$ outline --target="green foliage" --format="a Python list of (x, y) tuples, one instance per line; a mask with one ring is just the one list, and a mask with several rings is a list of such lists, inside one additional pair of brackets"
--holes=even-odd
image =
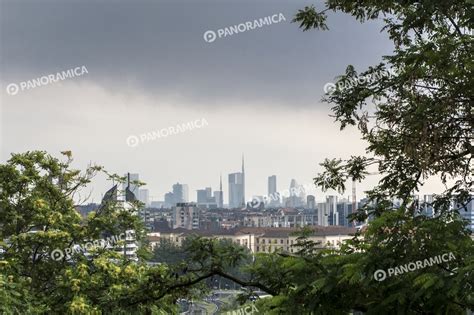
[[(353, 156), (348, 160), (326, 159), (322, 164), (324, 171), (315, 177), (315, 184), (324, 190), (334, 189), (342, 193), (348, 180), (360, 181), (373, 171), (381, 176), (379, 184), (366, 193), (370, 201), (351, 218), (362, 222), (371, 219), (368, 225), (339, 250), (320, 250), (305, 238), (308, 234), (302, 233), (297, 254), (260, 255), (251, 267), (254, 278), (273, 292), (274, 298), (258, 301), (257, 307), (266, 314), (346, 314), (353, 311), (361, 311), (368, 314), (464, 314), (467, 309), (474, 309), (474, 247), (470, 232), (459, 214), (472, 199), (472, 169), (474, 120), (472, 108), (473, 85), (472, 34), (473, 1), (426, 1), (416, 2), (327, 0), (324, 9), (319, 13), (313, 5), (299, 11), (294, 19), (304, 31), (314, 28), (326, 30), (326, 11), (340, 11), (351, 15), (361, 22), (374, 19), (383, 19), (387, 31), (395, 46), (393, 55), (383, 57), (383, 62), (362, 72), (349, 65), (345, 73), (337, 78), (335, 90), (327, 94), (323, 100), (333, 105), (334, 116), (341, 129), (356, 126), (367, 143), (367, 156)], [(382, 281), (374, 280), (374, 271), (392, 268), (440, 255), (451, 252), (457, 259), (389, 277)], [(413, 196), (426, 181), (435, 178), (445, 185), (445, 191), (436, 195), (433, 202), (423, 206)], [(424, 206), (431, 206), (436, 214), (431, 218), (424, 216), (419, 210)], [(401, 207), (393, 208), (393, 198), (402, 200)]]
[(190, 241), (187, 239), (183, 241), (183, 246), (178, 246), (173, 243), (167, 239), (161, 239), (159, 245), (155, 247), (153, 254), (152, 261), (154, 262), (163, 263), (171, 265), (182, 263), (188, 259), (189, 255), (186, 249)]
[[(464, 314), (468, 308), (474, 309), (474, 242), (458, 214), (472, 198), (472, 165), (474, 120), (472, 106), (473, 87), (472, 32), (473, 2), (464, 0), (436, 1), (371, 1), (327, 0), (325, 9), (318, 13), (313, 5), (300, 10), (294, 19), (304, 31), (314, 28), (326, 30), (327, 11), (340, 11), (351, 15), (361, 22), (381, 18), (394, 45), (393, 55), (383, 57), (380, 63), (361, 72), (349, 65), (344, 74), (338, 77), (335, 90), (323, 99), (333, 106), (334, 116), (341, 129), (356, 126), (367, 143), (367, 156), (352, 156), (349, 160), (327, 159), (321, 164), (325, 170), (314, 178), (320, 188), (344, 191), (347, 180), (361, 181), (374, 169), (381, 177), (379, 184), (367, 193), (370, 201), (352, 217), (359, 222), (372, 218), (370, 224), (339, 250), (322, 250), (308, 239), (307, 230), (298, 237), (298, 253), (258, 254), (251, 263), (248, 252), (242, 247), (212, 239), (194, 238), (186, 245), (186, 261), (172, 264), (164, 263), (151, 267), (142, 259), (148, 255), (145, 247), (139, 251), (143, 254), (138, 262), (130, 261), (111, 250), (96, 250), (89, 258), (77, 252), (56, 261), (50, 251), (67, 248), (75, 244), (134, 229), (140, 242), (145, 232), (136, 214), (141, 205), (137, 201), (127, 208), (120, 202), (107, 202), (83, 220), (74, 207), (80, 189), (88, 185), (95, 174), (102, 173), (117, 181), (125, 180), (96, 166), (88, 167), (84, 173), (71, 169), (72, 153), (64, 151), (65, 162), (39, 151), (16, 154), (4, 165), (0, 165), (0, 246), (4, 251), (0, 258), (0, 312), (8, 314), (86, 314), (97, 313), (130, 314), (176, 313), (176, 299), (199, 296), (204, 290), (203, 281), (220, 276), (252, 289), (259, 288), (275, 297), (256, 302), (261, 314), (344, 314), (356, 310), (372, 314)], [(429, 178), (437, 178), (446, 188), (431, 204), (437, 216), (429, 218), (419, 214), (420, 204), (412, 197)], [(456, 259), (387, 278), (383, 281), (374, 280), (374, 272), (440, 255), (451, 252)], [(246, 272), (238, 275), (227, 272), (240, 268), (244, 263)], [(393, 209), (392, 198), (402, 199), (399, 209)]]
[[(194, 239), (189, 241), (190, 258), (195, 260), (170, 265), (160, 264), (151, 267), (144, 259), (151, 256), (143, 241), (145, 233), (142, 223), (137, 214), (141, 206), (140, 202), (124, 203), (113, 198), (103, 202), (100, 207), (82, 219), (74, 205), (81, 192), (97, 173), (103, 173), (119, 183), (125, 179), (106, 172), (100, 167), (92, 166), (81, 172), (71, 168), (72, 156), (70, 152), (64, 152), (67, 161), (61, 161), (43, 152), (35, 151), (22, 154), (14, 154), (6, 164), (0, 166), (0, 264), (0, 312), (7, 314), (161, 314), (176, 313), (178, 309), (175, 303), (178, 298), (198, 296), (202, 287), (201, 282), (218, 274), (224, 276), (227, 268), (236, 266), (239, 260), (248, 255), (242, 248), (214, 240)], [(111, 248), (91, 248), (86, 256), (82, 251), (65, 252), (73, 246), (119, 234), (134, 230), (139, 247), (139, 261), (131, 261)], [(67, 253), (57, 258), (52, 254), (56, 249)]]
[[(108, 235), (118, 235), (128, 230), (135, 230), (138, 242), (144, 236), (141, 223), (135, 213), (139, 204), (135, 204), (130, 208), (126, 208), (119, 202), (112, 200), (102, 205), (97, 212), (93, 212), (85, 219), (81, 218), (74, 206), (74, 198), (78, 197), (79, 189), (89, 184), (94, 175), (102, 171), (101, 167), (91, 166), (83, 173), (77, 170), (71, 169), (72, 155), (67, 151), (62, 153), (67, 157), (66, 161), (61, 161), (43, 152), (36, 151), (23, 154), (14, 154), (6, 165), (0, 165), (0, 236), (2, 249), (0, 270), (2, 299), (5, 313), (86, 313), (119, 310), (123, 308), (118, 297), (132, 290), (145, 277), (149, 269), (143, 261), (135, 262), (129, 261), (112, 249), (91, 249), (89, 257), (79, 251), (68, 254), (66, 250), (75, 245), (82, 245), (89, 241), (102, 239)], [(63, 256), (54, 257), (52, 253), (56, 250), (62, 251)]]
[(317, 21), (327, 10), (340, 11), (353, 15), (361, 22), (382, 17), (385, 23), (383, 30), (387, 31), (395, 46), (394, 55), (383, 57), (383, 62), (360, 73), (352, 66), (348, 66), (345, 74), (340, 76), (336, 84), (337, 88), (323, 99), (333, 105), (334, 116), (343, 128), (353, 125), (357, 126), (363, 137), (368, 143), (367, 152), (369, 157), (354, 157), (344, 162), (338, 159), (328, 160), (321, 164), (326, 170), (315, 178), (315, 183), (324, 189), (345, 190), (344, 183), (350, 179), (363, 180), (368, 167), (377, 167), (376, 171), (383, 176), (378, 187), (369, 193), (372, 198), (381, 200), (392, 196), (405, 199), (429, 178), (437, 178), (449, 187), (439, 198), (447, 197), (455, 200), (460, 204), (468, 203), (473, 171), (471, 163), (474, 148), (472, 144), (474, 121), (471, 102), (473, 94), (473, 75), (472, 48), (473, 39), (471, 35), (473, 6), (469, 1), (430, 1), (400, 3), (396, 1), (352, 1), (336, 0), (326, 2), (326, 9), (318, 13), (314, 7), (298, 13), (295, 19), (303, 25), (322, 29)]
[[(277, 255), (265, 254), (258, 257), (256, 262), (252, 267), (252, 272), (258, 281), (277, 292), (276, 297), (258, 302), (256, 307), (265, 314), (345, 314), (356, 310), (372, 314), (393, 314), (440, 313), (463, 314), (467, 308), (474, 308), (474, 297), (472, 288), (474, 284), (473, 269), (474, 248), (469, 234), (464, 228), (464, 224), (454, 212), (436, 218), (416, 217), (404, 214), (402, 210), (384, 213), (369, 225), (366, 231), (337, 250), (304, 251), (296, 255)], [(387, 271), (391, 268), (441, 255), (447, 253), (452, 253), (456, 259), (390, 277), (381, 282), (374, 279), (374, 271), (381, 269)]]

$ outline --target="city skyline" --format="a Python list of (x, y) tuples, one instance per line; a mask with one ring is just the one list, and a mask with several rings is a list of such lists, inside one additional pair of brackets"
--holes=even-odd
[(474, 314), (474, 172), (474, 126), (472, 96), (473, 1), (458, 1), (150, 0), (0, 0), (0, 314), (174, 314), (178, 315), (259, 314)]
[[(275, 173), (286, 186), (292, 179), (309, 184), (321, 169), (318, 164), (329, 158), (363, 155), (365, 144), (354, 127), (343, 130), (329, 117), (331, 105), (321, 102), (325, 84), (331, 82), (351, 64), (359, 71), (381, 60), (380, 56), (392, 51), (393, 45), (380, 30), (381, 23), (373, 22), (362, 24), (343, 14), (330, 14), (330, 27), (337, 37), (328, 32), (301, 32), (291, 18), (306, 3), (283, 1), (235, 4), (234, 10), (228, 10), (225, 4), (210, 1), (199, 4), (189, 2), (185, 8), (194, 16), (175, 26), (173, 15), (182, 13), (182, 7), (175, 3), (138, 1), (133, 8), (129, 23), (124, 24), (116, 17), (129, 14), (131, 8), (119, 0), (113, 8), (101, 2), (67, 3), (53, 0), (42, 4), (14, 2), (2, 3), (2, 38), (3, 42), (1, 63), (0, 154), (0, 162), (6, 162), (11, 153), (40, 149), (59, 157), (61, 151), (72, 150), (77, 169), (85, 169), (90, 162), (103, 165), (108, 171), (120, 174), (128, 171), (141, 174), (152, 199), (159, 200), (174, 182), (186, 182), (191, 192), (210, 185), (217, 187), (218, 175), (234, 172), (235, 160), (244, 151), (246, 159), (246, 196), (267, 194), (267, 177)], [(205, 31), (281, 12), (287, 19), (268, 27), (207, 43), (202, 36)], [(4, 88), (11, 83), (21, 82), (77, 67), (86, 67), (87, 74), (9, 95)], [(110, 185), (103, 176), (94, 180), (92, 199), (97, 201)], [(156, 130), (160, 137), (131, 147), (126, 140), (132, 135), (152, 135)], [(175, 133), (178, 126), (199, 120), (202, 127)], [(357, 186), (360, 193), (374, 186), (376, 181), (373, 176)], [(426, 193), (443, 189), (437, 181), (423, 188)], [(174, 32), (164, 32), (169, 26), (173, 25)], [(128, 41), (129, 45), (121, 47), (122, 40)], [(226, 177), (223, 189), (228, 192)], [(103, 24), (114, 26), (104, 29)]]
[[(215, 203), (218, 205), (225, 205), (232, 208), (245, 207), (246, 203), (252, 201), (254, 196), (263, 196), (253, 193), (245, 194), (245, 168), (244, 155), (242, 154), (241, 172), (233, 173), (228, 173), (228, 183), (227, 198), (219, 199), (219, 194), (226, 195), (226, 191), (223, 190), (222, 179), (222, 174), (219, 178), (219, 190), (214, 190), (214, 196), (212, 196), (213, 185), (210, 185), (203, 189), (190, 190), (186, 183), (177, 183), (172, 185), (172, 189), (160, 195), (153, 192), (154, 198), (150, 198), (149, 189), (144, 186), (140, 189), (135, 185), (131, 185), (131, 190), (136, 194), (137, 198), (148, 204), (155, 202), (158, 204), (162, 203), (166, 206), (180, 202), (194, 202), (198, 204)], [(269, 196), (273, 194), (277, 194), (287, 190), (290, 191), (295, 188), (296, 181), (293, 177), (288, 185), (289, 189), (283, 188), (278, 191), (277, 180), (277, 175), (272, 175), (268, 177), (268, 193), (264, 196)], [(311, 191), (316, 191), (314, 185), (306, 183), (303, 188), (304, 194), (311, 195)], [(136, 173), (127, 173), (131, 180), (140, 180), (140, 174)], [(182, 195), (181, 185), (185, 191), (184, 197), (179, 197), (176, 201), (176, 194)], [(141, 195), (146, 196), (147, 201), (142, 200)], [(230, 190), (235, 188), (234, 195)], [(211, 202), (209, 198), (215, 198)], [(124, 182), (123, 187), (128, 185)], [(232, 202), (232, 195), (235, 200)], [(192, 194), (195, 190), (196, 194)], [(177, 193), (178, 189), (181, 192)]]
[[(252, 201), (254, 197), (262, 198), (263, 196), (268, 197), (275, 194), (280, 194), (283, 192), (290, 193), (295, 186), (301, 186), (303, 193), (307, 196), (314, 196), (316, 204), (326, 201), (327, 196), (335, 196), (338, 198), (351, 200), (352, 196), (350, 187), (351, 181), (347, 182), (347, 188), (345, 192), (341, 194), (333, 190), (328, 190), (327, 192), (323, 192), (315, 186), (312, 181), (306, 183), (300, 182), (296, 179), (292, 177), (286, 184), (280, 182), (278, 175), (267, 176), (266, 186), (260, 189), (266, 193), (259, 193), (247, 192), (245, 199), (245, 203)], [(171, 193), (172, 194), (176, 185), (181, 185), (185, 186), (186, 194), (186, 198), (180, 200), (177, 202), (188, 202), (199, 203), (198, 199), (199, 191), (210, 189), (215, 194), (210, 196), (216, 198), (215, 193), (223, 191), (223, 206), (230, 206), (229, 199), (230, 188), (227, 181), (227, 188), (223, 188), (222, 173), (219, 178), (219, 183), (215, 185), (198, 185), (196, 190), (193, 186), (191, 189), (185, 181), (174, 182), (167, 188), (162, 193), (150, 190), (149, 185), (142, 186), (140, 189), (132, 184), (131, 189), (139, 200), (142, 192), (149, 198), (149, 202), (163, 203), (168, 206), (171, 203), (166, 201), (166, 196)], [(356, 196), (358, 202), (367, 196), (360, 189), (357, 183), (357, 191)], [(135, 180), (139, 180), (143, 182), (143, 178), (142, 174), (134, 173), (130, 173), (131, 181)], [(415, 194), (425, 197), (431, 195), (436, 192), (430, 191)], [(228, 173), (228, 175), (242, 174), (242, 172), (232, 173)], [(100, 193), (99, 199), (103, 199), (103, 193)], [(98, 201), (92, 199), (88, 202), (94, 203)], [(242, 163), (241, 170), (244, 171), (244, 164)], [(269, 189), (272, 187), (276, 188), (274, 191)], [(237, 207), (244, 206), (242, 202)], [(128, 186), (124, 182), (123, 187)], [(307, 203), (306, 199), (301, 203)], [(290, 203), (290, 207), (296, 205)], [(219, 190), (213, 189), (218, 186)], [(296, 194), (291, 196), (295, 198)], [(300, 188), (297, 193), (301, 192)]]

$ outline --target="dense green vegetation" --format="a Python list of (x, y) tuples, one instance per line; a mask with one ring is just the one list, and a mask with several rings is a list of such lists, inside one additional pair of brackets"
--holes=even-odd
[[(367, 143), (367, 156), (355, 156), (348, 160), (328, 159), (323, 162), (324, 172), (315, 176), (315, 184), (322, 188), (344, 191), (347, 180), (363, 180), (368, 172), (376, 171), (381, 177), (379, 184), (367, 193), (370, 201), (352, 217), (359, 222), (372, 218), (368, 227), (339, 250), (315, 251), (312, 243), (302, 238), (305, 246), (295, 255), (282, 253), (257, 255), (253, 261), (246, 250), (235, 245), (210, 239), (194, 238), (186, 246), (186, 260), (150, 266), (145, 261), (152, 257), (143, 241), (138, 262), (127, 260), (111, 249), (96, 249), (89, 258), (82, 253), (73, 253), (58, 260), (51, 256), (52, 250), (68, 248), (74, 244), (136, 230), (138, 242), (144, 239), (143, 226), (135, 214), (141, 204), (133, 202), (129, 208), (116, 201), (104, 202), (99, 210), (82, 219), (74, 207), (74, 199), (97, 173), (103, 173), (116, 181), (124, 180), (94, 165), (82, 172), (73, 169), (71, 152), (64, 152), (64, 161), (42, 152), (15, 154), (0, 168), (0, 245), (4, 250), (0, 259), (0, 312), (7, 314), (82, 314), (176, 313), (176, 299), (197, 296), (206, 290), (205, 281), (220, 276), (245, 287), (260, 289), (274, 296), (257, 302), (258, 312), (266, 314), (345, 314), (356, 310), (372, 314), (464, 314), (467, 309), (474, 309), (474, 250), (472, 238), (459, 214), (472, 199), (474, 121), (472, 107), (473, 84), (472, 35), (473, 1), (368, 1), (328, 0), (321, 11), (308, 6), (296, 14), (295, 19), (304, 30), (317, 29), (326, 30), (326, 11), (340, 11), (351, 15), (362, 22), (373, 19), (382, 19), (395, 48), (392, 56), (384, 56), (379, 64), (359, 72), (351, 65), (338, 79), (335, 90), (325, 96), (325, 101), (332, 104), (335, 118), (342, 128), (356, 128)], [(388, 277), (383, 281), (374, 280), (374, 272), (434, 257), (450, 252), (456, 259)], [(427, 179), (436, 178), (446, 187), (430, 205), (435, 211), (435, 217), (426, 217), (419, 211), (423, 206), (413, 197)], [(377, 76), (377, 80), (357, 80), (393, 69), (392, 75)], [(401, 200), (401, 207), (393, 207), (393, 197)], [(242, 268), (243, 274), (228, 272)]]

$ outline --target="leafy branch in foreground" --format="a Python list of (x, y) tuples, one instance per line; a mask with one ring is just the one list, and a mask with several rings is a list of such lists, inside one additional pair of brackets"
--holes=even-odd
[[(369, 174), (374, 172), (382, 176), (377, 186), (366, 192), (369, 201), (351, 218), (358, 221), (374, 219), (339, 250), (323, 250), (315, 253), (310, 247), (298, 255), (281, 254), (267, 259), (273, 263), (255, 268), (254, 273), (264, 275), (261, 280), (268, 285), (279, 289), (277, 296), (259, 301), (257, 307), (266, 314), (344, 314), (356, 310), (371, 314), (418, 314), (435, 313), (464, 314), (467, 309), (474, 309), (473, 281), (474, 262), (473, 241), (466, 221), (458, 214), (472, 206), (474, 118), (472, 109), (473, 81), (472, 42), (472, 1), (426, 1), (416, 2), (327, 0), (324, 9), (318, 12), (315, 6), (308, 6), (298, 12), (294, 19), (304, 31), (314, 28), (326, 31), (327, 11), (338, 11), (352, 15), (360, 22), (381, 18), (385, 24), (383, 28), (395, 45), (393, 55), (383, 57), (380, 63), (361, 72), (349, 64), (345, 73), (338, 77), (334, 88), (322, 100), (333, 105), (333, 116), (341, 128), (356, 127), (367, 144), (365, 156), (352, 156), (349, 160), (327, 159), (321, 164), (324, 170), (314, 178), (315, 184), (324, 190), (334, 189), (342, 193), (348, 180), (361, 181)], [(380, 283), (375, 279), (374, 272), (450, 252), (456, 260), (388, 278)], [(433, 200), (422, 204), (414, 196), (428, 179), (437, 179), (444, 187), (444, 191), (433, 196)], [(433, 208), (433, 217), (425, 216), (422, 210), (427, 207)], [(394, 199), (402, 200), (399, 207), (394, 207)], [(270, 275), (283, 273), (280, 280)]]
[[(353, 66), (348, 66), (345, 74), (340, 76), (335, 89), (323, 99), (333, 105), (334, 116), (343, 128), (353, 125), (357, 126), (363, 138), (368, 143), (367, 152), (370, 157), (353, 157), (344, 164), (339, 160), (326, 160), (322, 165), (326, 170), (315, 178), (315, 183), (324, 189), (345, 190), (344, 183), (348, 178), (363, 179), (361, 175), (370, 166), (376, 167), (382, 178), (378, 187), (368, 194), (375, 199), (383, 199), (389, 196), (407, 200), (428, 179), (436, 178), (447, 187), (440, 198), (447, 196), (459, 204), (469, 203), (474, 171), (471, 163), (474, 151), (474, 120), (472, 108), (473, 87), (472, 38), (471, 34), (473, 5), (468, 1), (427, 1), (402, 4), (396, 1), (360, 1), (328, 0), (324, 10), (318, 12), (315, 7), (308, 7), (298, 13), (295, 18), (304, 30), (311, 28), (325, 29), (326, 11), (341, 11), (352, 15), (361, 22), (381, 18), (385, 23), (383, 30), (387, 31), (395, 46), (394, 55), (383, 57), (383, 62), (360, 73), (356, 72)], [(375, 76), (376, 80), (366, 80)]]
[[(123, 182), (124, 178), (105, 172), (102, 167), (90, 166), (84, 173), (71, 168), (72, 156), (70, 152), (63, 152), (67, 159), (63, 162), (39, 150), (22, 154), (13, 154), (10, 160), (0, 167), (0, 299), (0, 312), (7, 314), (29, 313), (44, 314), (136, 313), (149, 314), (160, 311), (172, 313), (177, 311), (176, 299), (194, 295), (204, 279), (217, 275), (233, 279), (233, 275), (225, 273), (227, 267), (236, 265), (238, 260), (245, 256), (242, 248), (200, 239), (193, 240), (190, 249), (193, 260), (182, 266), (161, 264), (154, 266), (148, 265), (145, 259), (148, 255), (144, 237), (143, 224), (137, 214), (141, 206), (140, 202), (130, 202), (126, 204), (115, 197), (119, 193), (113, 189), (97, 210), (82, 218), (76, 209), (73, 197), (79, 195), (98, 173), (102, 173), (117, 182)], [(80, 251), (72, 251), (56, 258), (52, 253), (56, 250), (65, 251), (73, 246), (129, 231), (133, 231), (140, 249), (138, 261), (131, 260), (112, 248), (93, 248), (86, 254)], [(237, 279), (243, 285), (254, 285)]]

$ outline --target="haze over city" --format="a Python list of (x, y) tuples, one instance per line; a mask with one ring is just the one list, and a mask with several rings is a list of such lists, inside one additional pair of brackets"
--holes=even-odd
[[(391, 47), (378, 33), (379, 25), (361, 25), (345, 17), (335, 16), (333, 29), (340, 35), (339, 41), (324, 34), (303, 34), (290, 22), (291, 15), (302, 3), (235, 3), (231, 17), (227, 6), (214, 2), (205, 7), (188, 2), (184, 14), (190, 17), (177, 24), (169, 17), (182, 6), (166, 2), (159, 3), (143, 2), (132, 7), (126, 3), (112, 7), (98, 3), (92, 4), (51, 2), (22, 8), (20, 3), (2, 2), (3, 19), (2, 36), (7, 45), (2, 48), (2, 83), (24, 81), (84, 64), (89, 72), (81, 77), (22, 92), (14, 96), (2, 94), (2, 161), (8, 159), (10, 152), (41, 149), (53, 152), (72, 149), (78, 168), (94, 161), (119, 174), (127, 171), (139, 173), (156, 199), (160, 199), (176, 181), (187, 183), (192, 191), (208, 185), (217, 186), (220, 173), (227, 174), (238, 170), (242, 152), (247, 156), (247, 191), (251, 194), (266, 194), (266, 177), (273, 174), (279, 175), (279, 190), (287, 189), (293, 177), (301, 183), (311, 183), (319, 163), (327, 156), (348, 156), (349, 147), (354, 153), (362, 153), (356, 130), (337, 133), (338, 128), (328, 116), (329, 107), (320, 103), (324, 82), (330, 82), (342, 70), (339, 61), (353, 54), (353, 63), (363, 66), (375, 60), (379, 54)], [(205, 30), (280, 12), (287, 15), (286, 22), (209, 43), (201, 38)], [(142, 144), (134, 149), (126, 145), (126, 137), (173, 126), (205, 117), (209, 124), (204, 128)], [(97, 201), (108, 186), (100, 181), (91, 196)], [(173, 25), (173, 33), (161, 31), (164, 25)], [(356, 39), (372, 38), (366, 45), (361, 45)], [(126, 20), (118, 20), (121, 12), (128, 14)], [(108, 28), (103, 28), (104, 19), (109, 19)], [(125, 46), (119, 45), (124, 39), (131, 42)]]
[[(319, 169), (318, 163), (327, 157), (346, 157), (363, 153), (363, 144), (356, 129), (350, 128), (342, 132), (329, 116), (330, 105), (320, 102), (324, 85), (344, 70), (344, 65), (350, 63), (361, 69), (380, 60), (379, 56), (392, 50), (392, 45), (380, 32), (380, 22), (361, 24), (344, 15), (331, 14), (331, 33), (302, 33), (295, 23), (290, 23), (293, 13), (307, 1), (251, 2), (208, 2), (206, 6), (188, 1), (128, 3), (116, 0), (113, 7), (99, 2), (74, 2), (50, 1), (22, 7), (22, 2), (3, 1), (1, 5), (3, 46), (1, 51), (2, 87), (11, 82), (20, 82), (84, 65), (88, 72), (80, 77), (21, 92), (14, 96), (2, 93), (1, 160), (6, 162), (11, 152), (40, 149), (58, 153), (63, 150), (72, 150), (79, 169), (91, 162), (101, 164), (111, 171), (121, 174), (128, 171), (140, 174), (156, 200), (161, 199), (174, 182), (188, 183), (191, 191), (210, 185), (217, 188), (220, 173), (225, 175), (238, 170), (241, 153), (245, 154), (247, 161), (247, 194), (261, 195), (266, 193), (266, 178), (273, 174), (279, 175), (278, 190), (287, 189), (293, 177), (301, 183), (310, 183)], [(201, 36), (205, 31), (278, 13), (285, 14), (286, 21), (267, 27), (206, 43)], [(126, 138), (203, 118), (207, 120), (209, 126), (130, 147), (126, 143)], [(97, 202), (109, 185), (100, 179), (91, 196)], [(358, 186), (360, 192), (377, 182), (369, 178)], [(436, 191), (439, 185), (426, 186), (426, 193)], [(187, 18), (177, 22), (174, 17), (178, 12)]]
[(474, 233), (474, 172), (473, 61), (473, 0), (439, 1), (301, 0), (0, 0), (0, 314), (66, 314), (221, 315), (408, 314), (474, 314)]

